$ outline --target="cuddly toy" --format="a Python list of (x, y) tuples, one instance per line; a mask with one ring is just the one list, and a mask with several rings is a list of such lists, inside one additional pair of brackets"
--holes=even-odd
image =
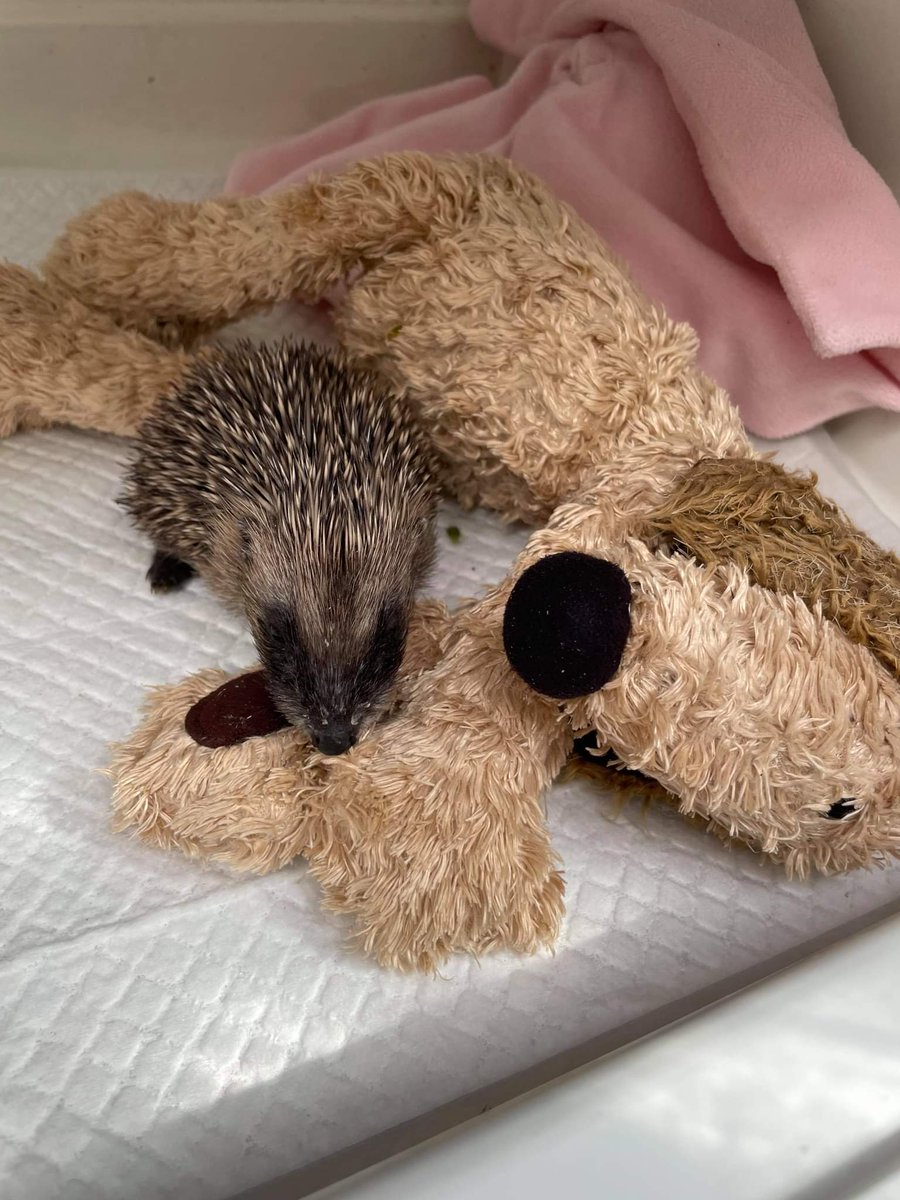
[(349, 353), (380, 370), (411, 399), (441, 458), (444, 485), (457, 500), (541, 525), (505, 581), (453, 614), (427, 600), (417, 608), (392, 717), (344, 757), (326, 760), (274, 712), (258, 673), (232, 680), (210, 670), (152, 694), (145, 721), (112, 761), (117, 821), (152, 843), (244, 869), (272, 870), (303, 854), (333, 909), (352, 914), (363, 946), (383, 964), (431, 970), (451, 953), (505, 947), (529, 953), (555, 940), (564, 890), (543, 817), (543, 795), (581, 737), (606, 767), (655, 780), (681, 809), (797, 870), (847, 870), (900, 852), (900, 563), (860, 533), (804, 479), (756, 457), (728, 398), (696, 367), (696, 335), (646, 301), (594, 233), (537, 181), (501, 159), (405, 154), (353, 165), (339, 175), (266, 197), (171, 203), (136, 194), (114, 197), (74, 221), (51, 253), (42, 281), (9, 266), (0, 281), (0, 429), (64, 422), (131, 433), (163, 388), (191, 371), (190, 343), (251, 311), (291, 297), (317, 299), (343, 283), (336, 327)]

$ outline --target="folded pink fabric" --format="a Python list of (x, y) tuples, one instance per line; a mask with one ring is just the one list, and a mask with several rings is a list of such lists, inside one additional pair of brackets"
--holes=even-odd
[(750, 430), (772, 438), (799, 432), (836, 415), (869, 405), (900, 409), (900, 207), (882, 179), (849, 143), (793, 0), (477, 0), (471, 0), (471, 19), (481, 38), (522, 61), (500, 88), (477, 76), (369, 104), (298, 138), (240, 157), (230, 172), (228, 188), (242, 192), (267, 191), (389, 150), (486, 151), (504, 154), (540, 176), (579, 211), (627, 263), (644, 290), (700, 332), (702, 365), (731, 392)]

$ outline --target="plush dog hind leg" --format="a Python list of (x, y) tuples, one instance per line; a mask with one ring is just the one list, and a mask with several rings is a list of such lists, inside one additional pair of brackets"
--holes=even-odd
[(212, 329), (258, 309), (295, 296), (317, 298), (356, 266), (446, 229), (470, 205), (480, 170), (473, 160), (434, 160), (422, 155), (396, 155), (353, 165), (340, 174), (264, 197), (226, 197), (193, 202), (172, 202), (132, 191), (111, 197), (72, 220), (43, 264), (45, 273), (54, 283), (121, 322), (152, 333), (164, 321), (178, 321), (190, 327)]
[(147, 412), (163, 392), (183, 378), (193, 360), (182, 351), (172, 351), (132, 331), (120, 329), (108, 318), (96, 313), (21, 267), (0, 264), (0, 436), (7, 436), (18, 430), (65, 424), (127, 436), (133, 434)]

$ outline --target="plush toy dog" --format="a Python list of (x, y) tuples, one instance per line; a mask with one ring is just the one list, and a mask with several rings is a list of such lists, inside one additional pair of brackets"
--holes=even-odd
[(209, 671), (152, 695), (144, 724), (114, 755), (117, 822), (156, 844), (263, 872), (305, 855), (330, 907), (353, 914), (363, 945), (384, 964), (430, 969), (455, 951), (532, 950), (556, 938), (564, 891), (544, 822), (541, 798), (581, 735), (590, 732), (601, 761), (654, 779), (687, 812), (801, 871), (850, 869), (900, 852), (900, 566), (818, 495), (814, 483), (755, 457), (728, 398), (695, 366), (696, 336), (645, 300), (593, 232), (536, 181), (501, 159), (408, 154), (354, 165), (340, 175), (267, 197), (175, 204), (132, 193), (112, 198), (73, 222), (48, 258), (43, 282), (10, 266), (0, 280), (0, 430), (61, 421), (130, 434), (164, 388), (191, 371), (189, 342), (233, 319), (288, 297), (315, 298), (344, 283), (336, 324), (345, 347), (408, 394), (440, 453), (446, 489), (462, 502), (541, 524), (505, 582), (452, 615), (431, 601), (418, 606), (393, 717), (341, 759), (323, 759), (273, 711), (260, 676), (233, 680)]

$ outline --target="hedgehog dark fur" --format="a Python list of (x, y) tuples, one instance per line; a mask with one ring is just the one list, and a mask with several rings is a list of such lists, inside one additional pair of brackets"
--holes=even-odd
[(180, 586), (195, 569), (231, 607), (247, 616), (276, 704), (290, 721), (306, 728), (317, 747), (332, 754), (349, 748), (382, 711), (402, 657), (414, 595), (433, 560), (436, 493), (430, 449), (403, 401), (372, 373), (351, 365), (339, 354), (290, 341), (260, 347), (246, 342), (209, 353), (184, 383), (158, 405), (139, 432), (136, 457), (128, 474), (122, 503), (158, 550), (148, 577), (159, 590)]

